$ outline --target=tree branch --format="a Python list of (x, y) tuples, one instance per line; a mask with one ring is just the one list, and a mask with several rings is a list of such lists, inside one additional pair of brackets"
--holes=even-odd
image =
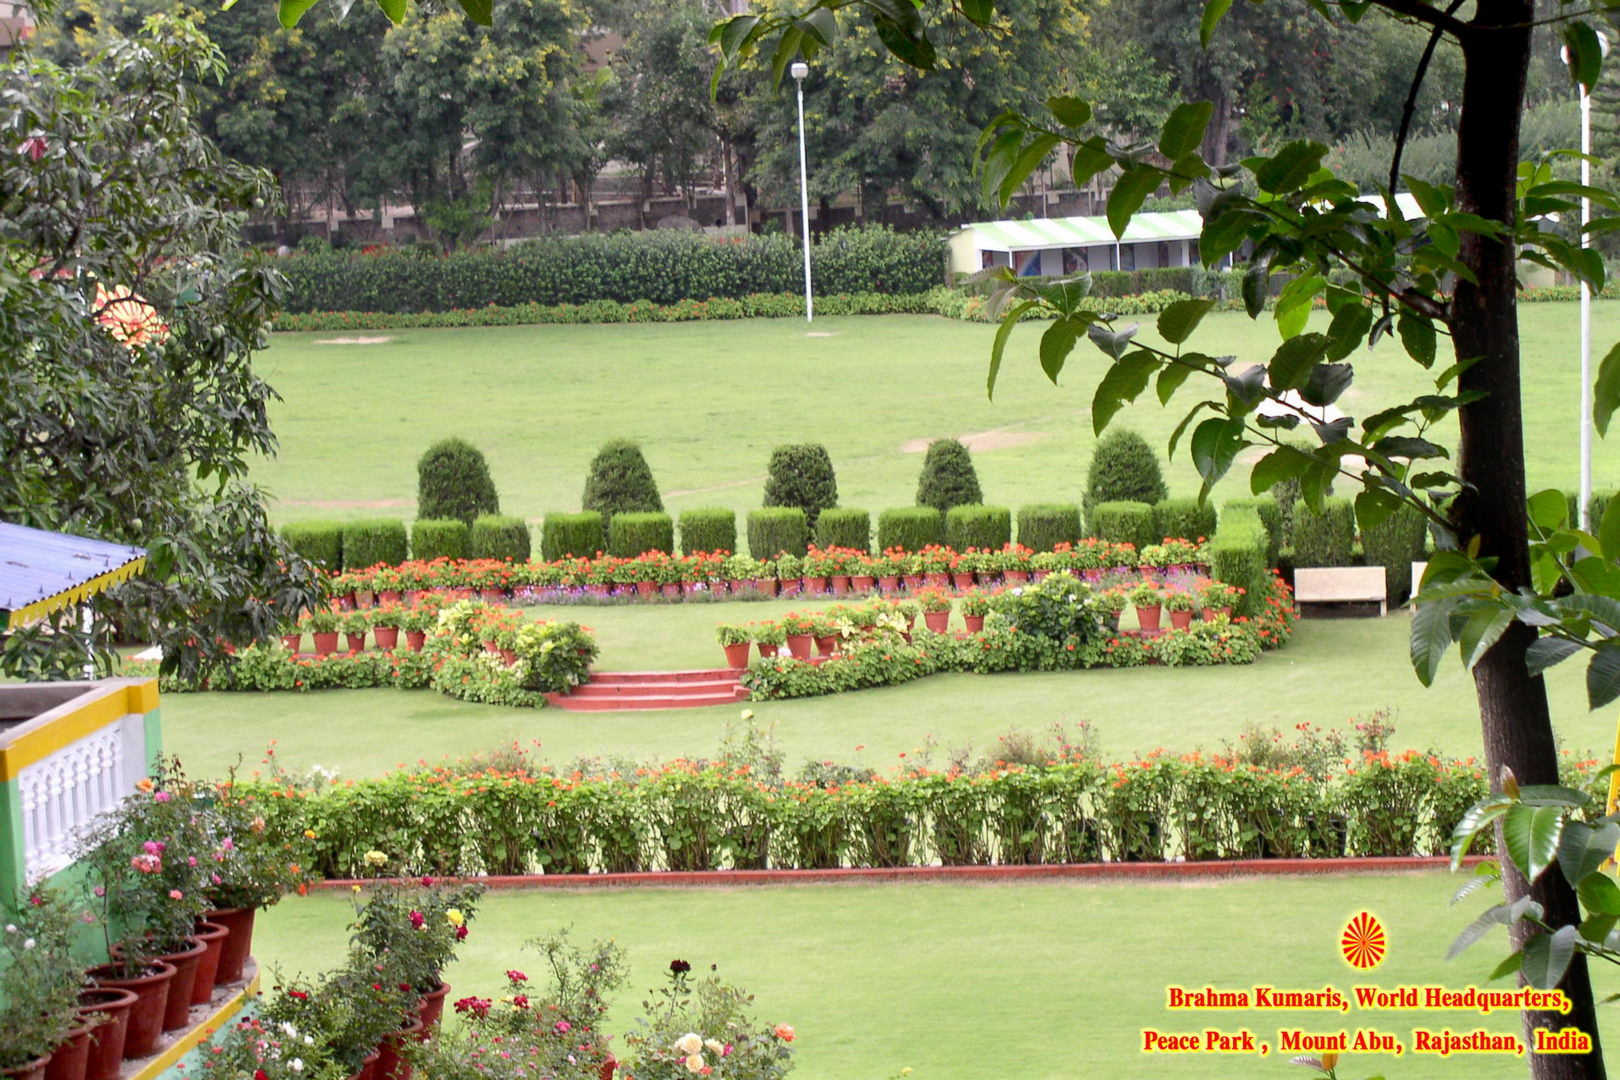
[[(1431, 32), (1413, 77), (1404, 105), (1391, 162), (1388, 191), (1392, 204), (1399, 180), (1399, 169), (1422, 84), (1443, 31), (1441, 27), (1435, 26)], [(1453, 0), (1444, 13), (1448, 17), (1454, 15), (1464, 0)], [(1386, 209), (1392, 215), (1396, 212), (1396, 208), (1392, 205)]]
[(1477, 33), (1477, 28), (1454, 17), (1455, 4), (1451, 10), (1443, 12), (1419, 0), (1372, 0), (1374, 5), (1392, 14), (1412, 19), (1430, 26), (1437, 31), (1449, 34), (1460, 41)]

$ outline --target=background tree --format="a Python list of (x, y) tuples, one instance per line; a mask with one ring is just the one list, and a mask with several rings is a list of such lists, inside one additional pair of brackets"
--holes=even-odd
[(983, 498), (979, 482), (967, 447), (956, 439), (940, 439), (932, 442), (928, 447), (920, 475), (916, 501), (918, 505), (934, 507), (943, 514), (955, 505), (983, 503)]
[(798, 507), (805, 511), (807, 526), (813, 534), (817, 520), (822, 510), (836, 506), (838, 498), (835, 472), (827, 450), (821, 444), (792, 444), (775, 447), (769, 460), (763, 499), (764, 507)]
[(603, 445), (591, 462), (582, 498), (582, 510), (600, 512), (604, 534), (610, 529), (612, 515), (616, 513), (662, 511), (663, 506), (655, 480), (638, 444), (627, 440), (612, 440)]
[[(187, 78), (219, 77), (223, 61), (194, 25), (159, 16), (137, 40), (111, 39), (104, 50), (73, 70), (31, 58), (0, 72), (0, 125), (26, 135), (20, 151), (0, 156), (0, 384), (0, 519), (146, 547), (150, 571), (96, 601), (103, 647), (112, 616), (129, 632), (163, 645), (166, 666), (193, 672), (222, 646), (270, 637), (280, 621), (319, 597), (313, 574), (268, 528), (262, 492), (244, 483), (250, 456), (276, 449), (265, 411), (275, 392), (253, 372), (252, 353), (266, 344), (279, 283), (274, 271), (249, 260), (238, 235), (248, 210), (275, 198), (269, 175), (233, 163), (197, 131)], [(34, 677), (70, 674), (83, 663), (85, 644), (71, 614), (5, 636), (0, 662), (6, 673)]]
[(418, 519), (457, 519), (470, 526), (480, 515), (500, 513), (498, 496), (484, 456), (476, 447), (459, 438), (448, 438), (432, 444), (418, 461)]

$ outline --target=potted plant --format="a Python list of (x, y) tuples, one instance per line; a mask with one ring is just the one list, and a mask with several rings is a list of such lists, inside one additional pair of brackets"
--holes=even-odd
[(1033, 550), (1015, 542), (1009, 542), (1000, 553), (999, 565), (1005, 584), (1016, 585), (1027, 583), (1035, 555)]
[(83, 1045), (89, 1034), (76, 1016), (83, 969), (72, 953), (75, 913), (59, 894), (40, 888), (17, 900), (13, 917), (0, 930), (0, 1041), (0, 1076), (42, 1080), (53, 1054), (68, 1043), (71, 1034)]
[(359, 907), (352, 928), (355, 947), (382, 970), (382, 983), (407, 987), (424, 1028), (432, 1028), (438, 1022), (449, 987), (442, 979), (444, 969), (454, 957), (457, 946), (468, 936), (468, 927), (484, 888), (480, 885), (436, 886), (428, 879), (423, 887), (405, 888), (391, 884), (379, 884)]
[(417, 606), (402, 611), (400, 619), (401, 628), (405, 634), (407, 646), (412, 652), (419, 652), (423, 649), (427, 632), (436, 624), (438, 612), (434, 609), (426, 606)]
[(1199, 600), (1205, 620), (1212, 621), (1219, 617), (1230, 618), (1234, 609), (1245, 592), (1242, 588), (1218, 581), (1208, 581), (1199, 589)]
[(923, 568), (923, 558), (920, 552), (906, 552), (901, 549), (891, 549), (896, 558), (903, 585), (908, 592), (914, 592), (924, 586), (926, 578)]
[(779, 655), (786, 642), (786, 629), (778, 622), (762, 622), (753, 625), (752, 640), (758, 645), (761, 658), (767, 659)]
[(1149, 581), (1143, 581), (1130, 591), (1130, 601), (1135, 609), (1140, 629), (1149, 632), (1159, 631), (1162, 599), (1162, 595), (1157, 585)]
[(950, 562), (950, 577), (952, 587), (959, 592), (974, 587), (976, 580), (976, 574), (986, 567), (984, 556), (975, 548), (969, 548), (966, 552), (955, 555)]
[(899, 600), (895, 606), (903, 625), (901, 635), (908, 644), (911, 642), (911, 629), (914, 625), (917, 618), (922, 615), (923, 607), (920, 600), (913, 598)]
[(990, 609), (990, 596), (977, 589), (971, 589), (961, 596), (961, 606), (965, 627), (968, 633), (978, 633), (982, 631), (985, 617)]
[(280, 640), (284, 648), (295, 655), (300, 651), (302, 636), (302, 628), (298, 623), (290, 626), (284, 624), (281, 628)]
[(397, 648), (400, 629), (405, 618), (405, 609), (397, 605), (386, 605), (371, 612), (371, 631), (378, 649), (391, 651)]
[(786, 635), (786, 643), (793, 657), (800, 660), (810, 659), (815, 625), (814, 617), (801, 613), (789, 613), (780, 621)]
[(356, 607), (368, 607), (373, 605), (375, 601), (375, 592), (373, 580), (373, 568), (344, 571), (342, 576), (347, 579), (347, 583), (353, 595)]
[(1170, 569), (1191, 573), (1207, 562), (1204, 552), (1205, 539), (1201, 537), (1195, 541), (1182, 538), (1165, 538), (1161, 546), (1164, 551), (1164, 565)]
[(811, 617), (811, 634), (818, 654), (824, 657), (831, 656), (837, 647), (839, 634), (837, 617), (833, 610), (815, 613)]
[(717, 638), (725, 653), (727, 666), (735, 670), (745, 669), (748, 665), (750, 651), (753, 638), (751, 629), (747, 626), (732, 624), (721, 624), (716, 630)]
[(1163, 591), (1163, 606), (1169, 611), (1172, 626), (1177, 629), (1188, 629), (1192, 620), (1196, 599), (1193, 593), (1185, 589), (1171, 588)]
[(1130, 590), (1123, 587), (1115, 587), (1102, 590), (1096, 594), (1103, 610), (1107, 614), (1109, 619), (1108, 627), (1113, 633), (1118, 631), (1122, 612), (1129, 602)]
[(339, 613), (339, 627), (345, 636), (345, 643), (348, 652), (353, 653), (364, 651), (367, 634), (371, 624), (370, 611), (356, 611)]
[(824, 553), (814, 545), (810, 545), (806, 555), (800, 562), (800, 592), (805, 595), (823, 595), (827, 590), (828, 562)]
[(381, 603), (398, 603), (402, 600), (403, 582), (402, 576), (396, 567), (380, 564), (371, 569), (372, 585), (377, 595), (376, 600)]
[(311, 633), (318, 656), (326, 656), (336, 652), (341, 620), (340, 614), (327, 608), (317, 608), (306, 613), (300, 620), (302, 626)]
[(926, 587), (917, 594), (917, 601), (920, 606), (927, 629), (936, 633), (944, 633), (947, 629), (952, 605), (950, 596), (942, 588)]
[(918, 565), (927, 586), (939, 588), (946, 587), (949, 583), (949, 572), (956, 554), (949, 549), (938, 545), (931, 544), (926, 546), (918, 554)]

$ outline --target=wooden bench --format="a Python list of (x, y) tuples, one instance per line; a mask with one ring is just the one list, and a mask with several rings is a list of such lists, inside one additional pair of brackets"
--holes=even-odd
[(1381, 616), (1387, 614), (1387, 590), (1385, 570), (1382, 566), (1362, 567), (1320, 567), (1295, 569), (1295, 600), (1304, 603), (1357, 602), (1378, 602)]

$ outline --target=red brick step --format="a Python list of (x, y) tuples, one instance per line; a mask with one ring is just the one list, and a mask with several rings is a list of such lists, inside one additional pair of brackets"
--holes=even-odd
[(746, 700), (747, 693), (738, 682), (736, 672), (728, 668), (669, 672), (615, 672), (593, 673), (588, 681), (567, 694), (553, 693), (547, 695), (547, 703), (569, 711), (615, 711), (690, 708), (735, 704), (738, 700)]

